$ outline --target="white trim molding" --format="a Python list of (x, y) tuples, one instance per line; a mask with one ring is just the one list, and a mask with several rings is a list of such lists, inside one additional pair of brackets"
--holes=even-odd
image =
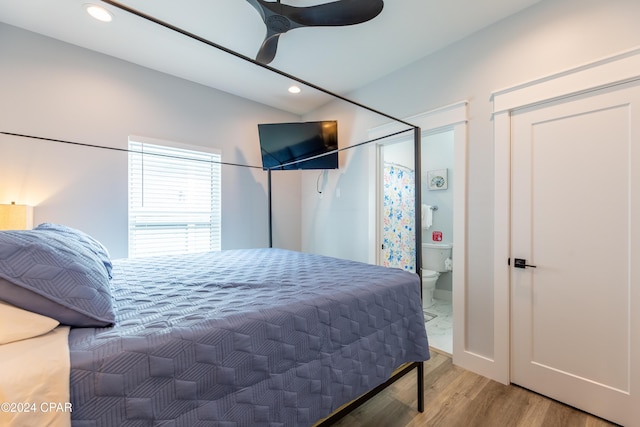
[(549, 102), (566, 97), (625, 83), (638, 79), (638, 70), (640, 70), (640, 47), (609, 57), (526, 83), (509, 88), (493, 92), (491, 97), (493, 101), (493, 114), (497, 114), (527, 107), (542, 103)]
[[(426, 131), (431, 132), (439, 128), (449, 127), (461, 123), (467, 123), (467, 109), (468, 101), (462, 101), (436, 109), (402, 119), (406, 122), (419, 127), (423, 133)], [(392, 122), (368, 130), (368, 138), (371, 140), (384, 137), (405, 130), (412, 129), (403, 124), (398, 122)], [(398, 139), (404, 139), (413, 138), (412, 134), (407, 133), (388, 138), (386, 142)]]
[(640, 79), (640, 47), (513, 87), (497, 91), (492, 94), (494, 130), (494, 265), (494, 359), (490, 362), (493, 366), (485, 371), (476, 371), (505, 384), (510, 383), (510, 276), (507, 261), (510, 256), (511, 224), (511, 114), (515, 111), (574, 96), (635, 81)]

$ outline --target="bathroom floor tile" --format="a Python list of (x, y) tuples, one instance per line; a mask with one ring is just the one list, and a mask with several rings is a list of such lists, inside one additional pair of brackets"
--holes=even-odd
[(425, 312), (437, 316), (425, 324), (428, 338), (430, 346), (448, 354), (452, 354), (453, 340), (452, 328), (453, 324), (452, 317), (452, 305), (451, 301), (447, 301), (435, 299), (431, 306), (424, 308)]

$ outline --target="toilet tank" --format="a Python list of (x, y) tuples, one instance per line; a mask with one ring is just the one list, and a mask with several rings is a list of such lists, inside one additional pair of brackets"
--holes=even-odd
[(422, 246), (422, 268), (424, 269), (442, 272), (451, 271), (445, 265), (445, 261), (451, 258), (452, 248), (452, 244), (442, 243), (424, 243)]

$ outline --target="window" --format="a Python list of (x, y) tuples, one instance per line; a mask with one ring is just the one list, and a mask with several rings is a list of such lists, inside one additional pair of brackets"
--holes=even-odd
[(172, 146), (144, 143), (142, 138), (129, 138), (129, 257), (135, 257), (166, 254), (180, 254), (196, 252), (221, 250), (221, 155), (217, 150), (201, 151), (189, 150)]

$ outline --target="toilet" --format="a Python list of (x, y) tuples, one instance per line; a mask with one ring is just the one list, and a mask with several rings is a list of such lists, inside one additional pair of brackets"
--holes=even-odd
[(428, 307), (433, 305), (433, 296), (440, 273), (452, 271), (452, 263), (451, 259), (452, 245), (445, 243), (424, 243), (422, 246), (422, 268), (421, 272), (423, 291), (423, 307)]

